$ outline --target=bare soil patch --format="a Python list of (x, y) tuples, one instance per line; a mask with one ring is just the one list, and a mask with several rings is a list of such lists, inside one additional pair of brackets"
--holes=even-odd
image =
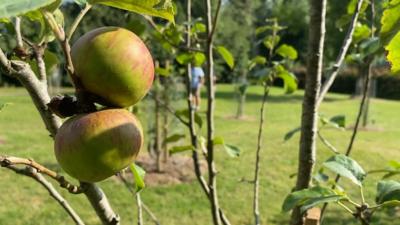
[[(196, 179), (194, 172), (194, 168), (192, 158), (188, 156), (178, 155), (171, 156), (167, 162), (163, 164), (162, 172), (157, 170), (156, 162), (155, 158), (153, 158), (146, 154), (146, 155), (142, 154), (136, 161), (136, 164), (143, 168), (146, 172), (145, 178), (145, 182), (146, 186), (165, 186), (191, 182)], [(205, 172), (206, 166), (206, 161), (200, 161), (201, 170)]]

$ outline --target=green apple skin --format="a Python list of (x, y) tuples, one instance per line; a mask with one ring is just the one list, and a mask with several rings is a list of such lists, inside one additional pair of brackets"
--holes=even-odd
[(129, 30), (123, 28), (113, 27), (102, 27), (93, 30), (80, 37), (74, 44), (71, 50), (71, 55), (76, 75), (79, 79), (85, 90), (95, 95), (101, 99), (98, 102), (107, 106), (119, 107), (124, 108), (135, 104), (144, 97), (151, 87), (154, 77), (154, 63), (151, 54), (141, 39)]
[(142, 127), (138, 119), (131, 113), (124, 109), (108, 109), (87, 114), (81, 114), (70, 118), (60, 127), (55, 138), (55, 154), (57, 160), (65, 172), (78, 180), (86, 182), (98, 182), (116, 174), (116, 173), (130, 165), (136, 158), (143, 144), (143, 132)]

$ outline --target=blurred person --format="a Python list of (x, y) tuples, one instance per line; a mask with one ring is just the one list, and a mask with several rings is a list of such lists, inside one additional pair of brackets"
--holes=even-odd
[(199, 110), (200, 108), (200, 103), (201, 99), (200, 95), (201, 91), (201, 87), (203, 86), (204, 82), (204, 74), (205, 76), (203, 69), (199, 66), (193, 66), (191, 70), (192, 76), (191, 85), (192, 101), (192, 106), (194, 109), (195, 110)]

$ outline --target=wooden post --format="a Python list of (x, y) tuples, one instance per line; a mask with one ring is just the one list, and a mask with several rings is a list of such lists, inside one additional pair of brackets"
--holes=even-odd
[(320, 223), (321, 209), (317, 208), (312, 208), (307, 211), (305, 219), (305, 225), (320, 225)]

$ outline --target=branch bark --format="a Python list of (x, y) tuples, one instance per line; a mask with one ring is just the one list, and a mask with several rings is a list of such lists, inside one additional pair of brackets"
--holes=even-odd
[(33, 179), (39, 183), (49, 192), (50, 196), (56, 200), (64, 209), (69, 215), (77, 225), (84, 225), (84, 223), (79, 216), (68, 203), (53, 186), (53, 185), (42, 176), (38, 170), (32, 167), (28, 166), (23, 169), (17, 167), (13, 165), (9, 165), (5, 167), (11, 170), (12, 170), (18, 174), (24, 175), (29, 177)]
[(214, 136), (214, 111), (215, 105), (214, 101), (215, 97), (214, 76), (214, 70), (213, 47), (214, 34), (217, 25), (221, 1), (218, 0), (217, 13), (214, 17), (214, 22), (212, 17), (211, 0), (205, 0), (206, 18), (206, 28), (208, 37), (207, 41), (206, 50), (207, 67), (206, 72), (207, 82), (206, 87), (207, 85), (207, 153), (208, 175), (209, 199), (210, 197), (211, 208), (214, 225), (221, 225), (220, 210), (217, 189), (217, 183), (216, 174), (217, 172), (214, 159), (214, 146), (213, 142)]
[(318, 97), (317, 105), (319, 106), (322, 102), (328, 92), (334, 81), (345, 58), (345, 57), (352, 42), (353, 35), (358, 19), (363, 1), (364, 0), (358, 0), (358, 2), (356, 8), (349, 26), (344, 40), (343, 41), (342, 46), (335, 62), (331, 70), (332, 70), (330, 75), (323, 85), (320, 93)]
[(255, 225), (260, 225), (261, 223), (259, 208), (259, 182), (260, 160), (262, 142), (262, 138), (264, 121), (264, 113), (266, 100), (269, 92), (269, 88), (267, 83), (265, 83), (264, 86), (264, 91), (260, 112), (260, 119), (258, 136), (257, 140), (256, 161), (255, 169), (254, 184), (254, 189), (253, 208), (253, 212), (255, 220)]
[[(309, 0), (310, 10), (310, 23), (309, 28), (308, 53), (307, 72), (304, 97), (302, 109), (301, 128), (300, 146), (299, 153), (299, 162), (297, 176), (297, 180), (295, 190), (300, 190), (309, 187), (310, 181), (316, 158), (316, 141), (318, 117), (318, 106), (317, 101), (319, 94), (321, 84), (321, 80), (323, 61), (325, 29), (326, 0)], [(303, 220), (299, 208), (295, 208), (293, 211), (290, 224), (295, 225), (303, 225)]]
[(67, 189), (70, 193), (75, 194), (79, 194), (83, 192), (83, 191), (80, 186), (76, 186), (69, 182), (62, 176), (55, 172), (32, 160), (33, 159), (28, 159), (11, 156), (1, 156), (0, 154), (0, 166), (3, 167), (7, 167), (17, 165), (25, 165), (32, 168), (36, 169), (38, 174), (39, 173), (44, 174), (48, 176), (53, 179), (60, 184), (61, 187)]

